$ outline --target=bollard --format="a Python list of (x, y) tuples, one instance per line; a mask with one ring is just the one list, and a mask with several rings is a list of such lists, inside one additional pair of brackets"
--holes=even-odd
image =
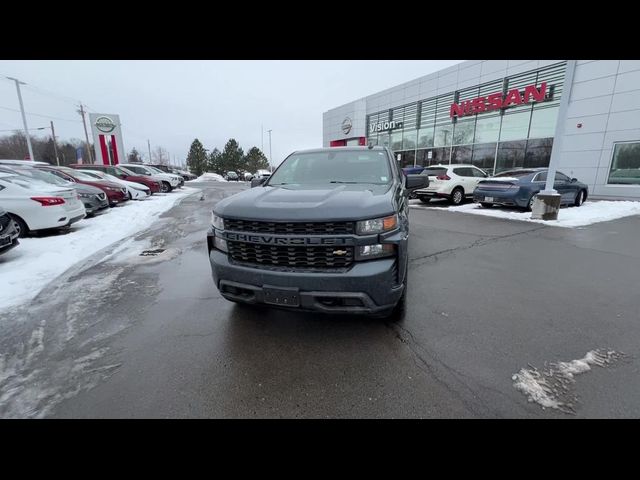
[(561, 194), (544, 194), (540, 193), (535, 196), (532, 208), (532, 212), (531, 219), (553, 220), (557, 220), (561, 201)]

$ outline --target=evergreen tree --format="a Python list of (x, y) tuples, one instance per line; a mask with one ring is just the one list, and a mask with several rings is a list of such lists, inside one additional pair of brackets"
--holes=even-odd
[(235, 139), (229, 139), (225, 146), (221, 156), (221, 167), (223, 172), (234, 171), (240, 174), (245, 171), (243, 161), (244, 154), (238, 143)]
[(244, 166), (245, 171), (252, 173), (256, 173), (260, 169), (269, 169), (269, 164), (267, 158), (261, 150), (254, 146), (248, 152), (244, 158)]
[(128, 162), (131, 163), (142, 163), (142, 159), (139, 153), (135, 147), (134, 147), (128, 155)]
[(213, 148), (215, 149), (210, 153), (208, 160), (207, 171), (212, 172), (219, 174), (224, 174), (221, 163), (221, 152), (217, 148)]
[(201, 142), (196, 138), (192, 143), (187, 156), (187, 164), (189, 168), (192, 173), (198, 176), (202, 175), (207, 169), (207, 155), (205, 150)]

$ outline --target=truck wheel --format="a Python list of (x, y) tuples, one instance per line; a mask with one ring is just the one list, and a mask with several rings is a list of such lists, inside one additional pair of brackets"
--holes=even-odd
[(162, 190), (161, 188), (162, 193), (167, 193), (172, 191), (172, 188), (168, 181), (162, 181)]

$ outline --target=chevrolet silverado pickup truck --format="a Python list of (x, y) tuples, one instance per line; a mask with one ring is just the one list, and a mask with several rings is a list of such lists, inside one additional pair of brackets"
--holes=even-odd
[(260, 185), (223, 199), (213, 209), (207, 240), (213, 280), (223, 297), (233, 302), (266, 305), (305, 311), (366, 314), (387, 318), (403, 306), (406, 293), (408, 261), (409, 212), (408, 195), (411, 190), (428, 186), (428, 176), (404, 174), (387, 147), (370, 146), (366, 147), (342, 147), (297, 151), (288, 156), (268, 179)]

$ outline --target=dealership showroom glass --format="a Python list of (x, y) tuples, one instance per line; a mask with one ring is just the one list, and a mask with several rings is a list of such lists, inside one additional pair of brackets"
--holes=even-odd
[[(329, 110), (323, 114), (323, 143), (324, 147), (354, 145), (387, 145), (393, 150), (403, 167), (445, 164), (472, 164), (490, 173), (495, 173), (516, 168), (548, 167), (558, 122), (564, 122), (563, 140), (557, 169), (589, 185), (592, 195), (615, 198), (640, 197), (640, 60), (576, 60), (571, 89), (565, 85), (567, 60), (472, 60), (367, 96)], [(570, 91), (568, 109), (563, 118), (559, 118), (559, 105), (564, 91)]]

